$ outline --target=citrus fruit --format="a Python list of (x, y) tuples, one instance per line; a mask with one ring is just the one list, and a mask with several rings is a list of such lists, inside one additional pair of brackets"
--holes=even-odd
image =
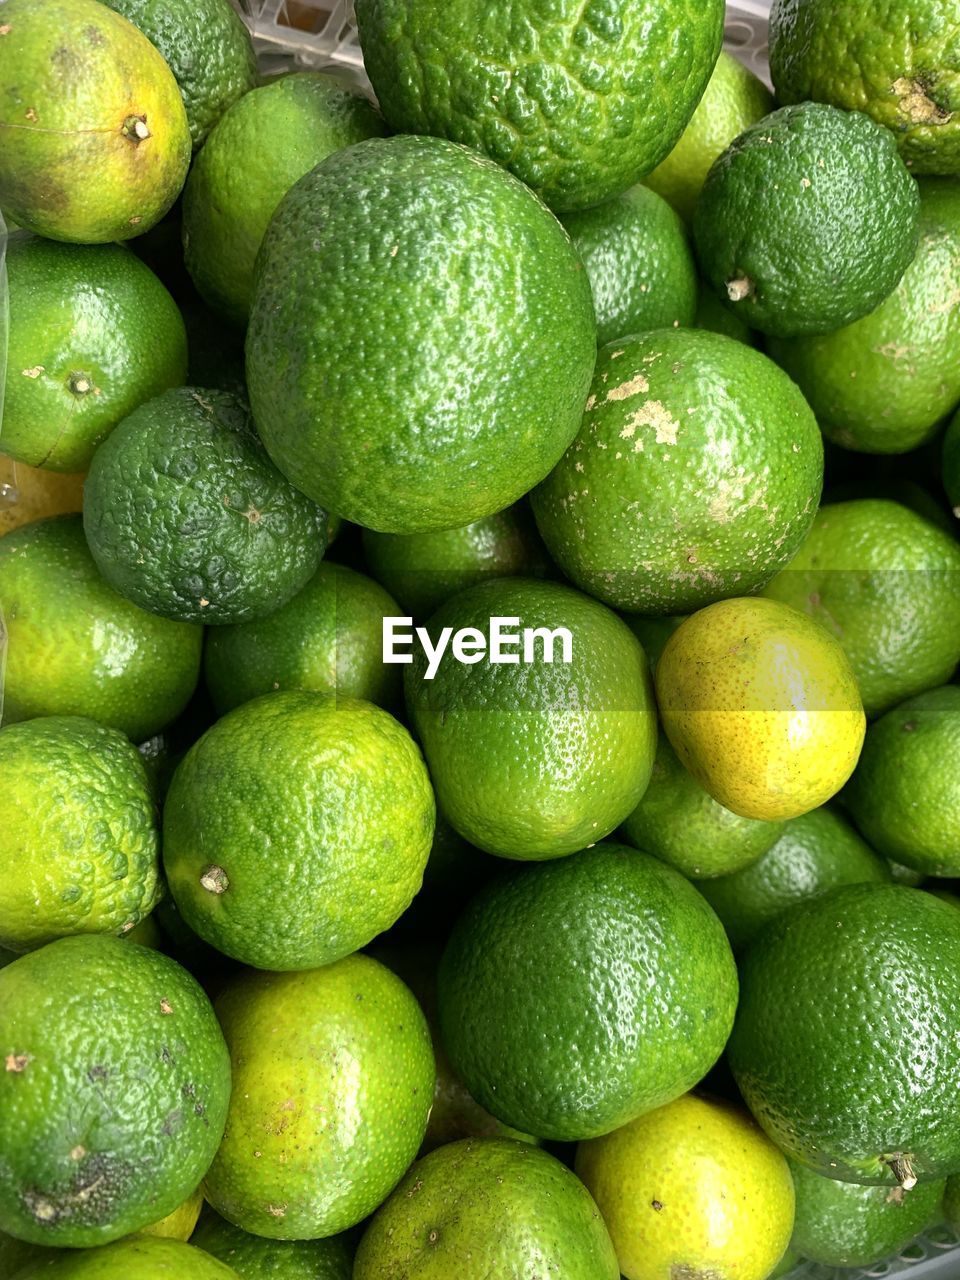
[(910, 1186), (944, 1176), (960, 1168), (960, 1103), (954, 1086), (960, 1053), (960, 999), (955, 978), (960, 958), (960, 911), (921, 890), (894, 885), (861, 884), (842, 886), (785, 912), (762, 932), (740, 961), (741, 998), (727, 1056), (739, 1087), (755, 1118), (783, 1151), (808, 1167), (845, 1181)]
[(171, 722), (185, 706), (196, 684), (201, 656), (202, 628), (161, 618), (138, 608), (113, 590), (101, 577), (85, 543), (80, 515), (67, 515), (30, 523), (0, 539), (0, 593), (8, 642), (3, 707), (5, 724), (44, 715), (85, 715), (121, 730), (137, 742)]
[(164, 1217), (140, 1230), (137, 1234), (184, 1242), (190, 1239), (196, 1226), (203, 1204), (202, 1192), (199, 1187), (178, 1206)]
[(0, 208), (20, 226), (53, 239), (89, 243), (122, 240), (147, 232), (173, 204), (184, 182), (190, 158), (190, 138), (183, 100), (170, 68), (148, 39), (130, 23), (95, 0), (6, 0), (3, 11), (4, 36), (0, 40), (0, 124), (6, 137), (0, 164)]
[(845, 795), (850, 811), (867, 840), (883, 855), (934, 877), (960, 875), (960, 687), (949, 685), (914, 696), (887, 713), (868, 730), (860, 762)]
[(215, 1006), (231, 1050), (235, 1086), (225, 1136), (204, 1182), (205, 1196), (219, 1213), (245, 1230), (268, 1238), (301, 1240), (333, 1235), (361, 1221), (385, 1199), (411, 1162), (422, 1140), (433, 1094), (434, 1066), (429, 1031), (417, 1002), (398, 978), (368, 956), (354, 955), (327, 967), (296, 974), (241, 973), (221, 994)]
[(104, 936), (86, 935), (60, 939), (0, 969), (0, 1054), (6, 1066), (0, 1078), (0, 1108), (4, 1117), (4, 1158), (0, 1165), (0, 1229), (37, 1244), (84, 1247), (109, 1241), (156, 1221), (177, 1207), (196, 1187), (216, 1152), (224, 1127), (230, 1090), (230, 1059), (211, 1006), (195, 980), (174, 961), (155, 950)]
[(871, 312), (894, 290), (917, 250), (919, 194), (889, 132), (864, 115), (814, 102), (780, 108), (743, 131), (713, 164), (698, 200), (693, 225), (699, 264), (710, 283), (750, 326), (781, 337), (830, 332)]
[(865, 499), (827, 505), (819, 511), (810, 532), (791, 563), (765, 589), (764, 595), (807, 613), (835, 636), (850, 661), (867, 715), (876, 715), (913, 694), (947, 681), (960, 659), (960, 546), (952, 536), (900, 504), (879, 499)]
[(39, 718), (0, 728), (0, 773), (5, 781), (0, 794), (0, 825), (5, 833), (0, 860), (0, 944), (17, 951), (30, 950), (63, 935), (86, 932), (125, 934), (151, 911), (161, 893), (158, 884), (158, 843), (153, 802), (138, 752), (121, 733), (89, 719), (56, 716)]
[(504, 1139), (467, 1139), (441, 1147), (416, 1163), (368, 1225), (355, 1257), (354, 1280), (446, 1280), (454, 1274), (462, 1280), (480, 1280), (487, 1276), (523, 1276), (525, 1280), (618, 1280), (617, 1261), (608, 1231), (589, 1193), (573, 1174), (554, 1157), (529, 1145)]
[(738, 342), (700, 330), (660, 330), (602, 347), (580, 432), (551, 474), (532, 494), (534, 515), (551, 555), (573, 583), (617, 608), (646, 614), (685, 613), (714, 600), (761, 587), (791, 557), (810, 527), (819, 499), (822, 476), (822, 441), (813, 415), (795, 386), (768, 358)]
[(457, 592), (486, 579), (513, 576), (544, 576), (550, 562), (526, 504), (518, 504), (465, 526), (410, 535), (363, 532), (363, 547), (370, 573), (416, 618), (428, 618), (442, 603)]
[(352, 1254), (342, 1237), (335, 1236), (316, 1240), (275, 1240), (253, 1235), (230, 1223), (209, 1209), (191, 1239), (191, 1243), (230, 1266), (242, 1280), (327, 1280), (352, 1280)]
[(375, 108), (359, 92), (325, 72), (303, 71), (277, 77), (243, 96), (226, 111), (195, 159), (183, 193), (183, 259), (200, 294), (216, 312), (239, 325), (245, 324), (249, 310), (256, 255), (273, 212), (292, 185), (330, 153), (383, 132), (383, 124)]
[(794, 1215), (794, 1189), (786, 1160), (746, 1114), (729, 1104), (688, 1094), (608, 1134), (579, 1144), (574, 1168), (596, 1200), (616, 1247), (620, 1269), (626, 1280), (680, 1280), (684, 1277), (710, 1276), (714, 1280), (765, 1280), (789, 1244)]
[(943, 485), (952, 504), (954, 517), (960, 518), (960, 412), (957, 412), (949, 423), (943, 439)]
[[(422, 744), (440, 806), (451, 825), (474, 846), (504, 857), (541, 860), (566, 855), (607, 835), (634, 809), (649, 781), (656, 746), (656, 718), (648, 666), (642, 647), (621, 619), (600, 604), (562, 584), (507, 577), (480, 584), (453, 597), (433, 615), (427, 629), (434, 645), (453, 634), (478, 635), (484, 644), (494, 617), (505, 621), (502, 645), (492, 638), (487, 653), (473, 654), (471, 664), (459, 660), (456, 640), (435, 663), (420, 645), (404, 677), (410, 721)], [(565, 630), (570, 641), (565, 650), (556, 630)]]
[(260, 250), (246, 350), (249, 391), (258, 429), (274, 461), (299, 488), (344, 518), (381, 532), (414, 533), (465, 525), (515, 502), (550, 470), (575, 434), (595, 359), (595, 322), (588, 280), (564, 230), (528, 189), (495, 164), (449, 142), (431, 138), (398, 137), (364, 141), (331, 155), (288, 191), (273, 218)]
[(775, 0), (770, 15), (770, 69), (780, 102), (815, 99), (866, 112), (892, 132), (905, 159), (915, 173), (960, 174), (960, 128), (957, 117), (958, 98), (955, 85), (960, 22), (952, 6), (940, 0), (890, 0), (882, 6), (866, 9), (856, 0)]
[(749, 345), (756, 345), (757, 334), (706, 285), (702, 285), (698, 292), (698, 299), (694, 322), (694, 327), (716, 333)]
[(767, 350), (801, 387), (827, 437), (845, 448), (872, 453), (904, 453), (934, 436), (944, 417), (960, 402), (960, 193), (954, 180), (921, 179), (918, 251), (892, 294), (868, 315), (830, 334), (770, 340)]
[(789, 606), (771, 600), (743, 598), (716, 603), (688, 618), (668, 641), (656, 669), (656, 689), (663, 727), (680, 760), (714, 799), (740, 816), (773, 821), (799, 816), (825, 802), (841, 788), (854, 769), (863, 740), (866, 722), (852, 669), (837, 639), (820, 624)]
[(66, 472), (86, 471), (96, 447), (118, 421), (142, 402), (183, 381), (187, 365), (186, 333), (177, 305), (159, 280), (133, 253), (119, 245), (63, 245), (18, 232), (7, 244), (10, 321), (6, 391), (0, 440), (6, 453), (20, 462)]
[(84, 488), (84, 530), (96, 564), (110, 585), (141, 607), (170, 618), (214, 624), (238, 623), (270, 614), (299, 591), (315, 571), (326, 545), (326, 514), (295, 488), (272, 465), (255, 433), (246, 406), (231, 394), (196, 388), (177, 388), (144, 404), (124, 419), (94, 457)]
[(667, 862), (689, 878), (700, 880), (718, 876), (725, 877), (752, 864), (777, 841), (784, 828), (782, 822), (764, 822), (738, 816), (715, 801), (681, 764), (665, 735), (660, 733), (651, 781), (638, 805), (622, 824), (621, 835), (631, 844)]
[(4, 454), (0, 454), (0, 537), (21, 526), (47, 516), (78, 512), (82, 510), (83, 475), (57, 473), (30, 467), (16, 461)]
[(364, 64), (388, 123), (396, 132), (441, 135), (476, 148), (511, 170), (552, 208), (562, 211), (589, 207), (624, 191), (665, 158), (688, 122), (706, 86), (721, 48), (724, 10), (721, 0), (695, 4), (685, 0), (617, 0), (588, 11), (579, 0), (563, 0), (545, 8), (534, 0), (412, 0), (358, 0), (356, 11)]
[(737, 998), (737, 974), (722, 926), (704, 900), (680, 874), (649, 855), (604, 842), (567, 859), (517, 870), (494, 881), (477, 895), (454, 926), (438, 972), (440, 1027), (450, 1060), (477, 1101), (505, 1123), (536, 1136), (572, 1141), (603, 1134), (680, 1095), (699, 1081), (719, 1057), (729, 1033)]
[(892, 877), (888, 865), (859, 836), (854, 828), (839, 814), (823, 806), (786, 822), (777, 841), (758, 859), (740, 871), (699, 883), (698, 887), (722, 921), (735, 952), (744, 949), (769, 921), (790, 907), (840, 885), (872, 882), (889, 883)]
[(178, 1241), (137, 1237), (78, 1253), (64, 1253), (51, 1260), (42, 1259), (35, 1262), (26, 1270), (17, 1273), (16, 1280), (127, 1280), (133, 1275), (138, 1280), (180, 1280), (188, 1275), (191, 1280), (236, 1280), (237, 1272), (190, 1245)]
[(405, 729), (387, 713), (367, 702), (330, 695), (290, 691), (274, 693), (242, 705), (219, 721), (190, 749), (174, 775), (164, 807), (164, 865), (170, 889), (187, 924), (204, 940), (241, 962), (265, 969), (306, 969), (333, 961), (358, 949), (395, 921), (419, 888), (434, 826), (434, 799), (420, 752)]
[(832, 1267), (870, 1267), (897, 1253), (918, 1234), (938, 1219), (946, 1185), (943, 1179), (922, 1183), (907, 1191), (900, 1187), (865, 1185), (834, 1180), (792, 1161), (790, 1167), (796, 1194), (796, 1217), (792, 1245), (806, 1260)]
[(646, 175), (643, 183), (667, 200), (689, 226), (703, 184), (713, 162), (742, 131), (773, 110), (773, 97), (763, 82), (729, 52), (721, 51), (702, 97), (676, 145), (654, 170)]
[(382, 662), (382, 618), (400, 613), (398, 604), (375, 581), (342, 565), (323, 562), (300, 592), (269, 616), (209, 632), (205, 650), (205, 678), (215, 705), (221, 713), (255, 697), (279, 689), (300, 689), (368, 700), (390, 707), (399, 699), (400, 671)]
[(104, 0), (110, 8), (121, 14), (140, 29), (163, 56), (177, 80), (183, 99), (194, 150), (199, 148), (220, 117), (240, 96), (253, 89), (257, 78), (256, 59), (249, 31), (240, 16), (227, 0)]
[(566, 214), (561, 218), (582, 261), (590, 281), (596, 314), (598, 343), (605, 344), (623, 336), (661, 328), (691, 325), (695, 313), (697, 293), (696, 271), (687, 235), (679, 217), (662, 198), (644, 186), (637, 186), (600, 205)]

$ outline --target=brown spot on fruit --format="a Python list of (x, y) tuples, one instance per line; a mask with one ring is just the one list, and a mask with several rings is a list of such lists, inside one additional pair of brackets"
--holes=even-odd
[(19, 1074), (23, 1072), (32, 1060), (32, 1055), (27, 1053), (13, 1054), (7, 1054), (5, 1061), (5, 1070), (10, 1073)]
[(162, 998), (160, 1001), (160, 1011), (162, 1015), (170, 1015), (173, 1011), (173, 1007), (167, 998)]
[(651, 1201), (651, 1206), (655, 1212), (660, 1212), (663, 1208), (663, 1204), (659, 1200), (655, 1199)]
[(952, 113), (941, 108), (927, 95), (926, 88), (920, 80), (900, 76), (892, 85), (892, 91), (899, 100), (899, 109), (912, 123), (937, 125), (949, 122), (952, 117)]

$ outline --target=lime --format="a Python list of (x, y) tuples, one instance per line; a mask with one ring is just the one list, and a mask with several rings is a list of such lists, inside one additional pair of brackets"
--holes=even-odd
[(85, 715), (121, 730), (137, 742), (172, 721), (184, 707), (196, 684), (201, 656), (202, 628), (165, 619), (143, 611), (115, 592), (100, 576), (87, 547), (79, 514), (33, 522), (0, 539), (0, 597), (8, 641), (2, 712), (5, 724), (44, 715)]
[(822, 477), (822, 441), (814, 417), (794, 384), (768, 358), (740, 343), (700, 330), (661, 330), (602, 347), (579, 435), (532, 497), (535, 518), (551, 554), (572, 582), (616, 608), (647, 614), (687, 612), (719, 598), (757, 589), (790, 559), (810, 527), (819, 500)]
[(611, 1233), (625, 1280), (679, 1280), (703, 1276), (718, 1280), (765, 1280), (788, 1246), (794, 1218), (794, 1191), (787, 1161), (746, 1114), (730, 1104), (687, 1094), (607, 1135), (579, 1144), (575, 1168), (596, 1200)]
[(140, 1230), (137, 1234), (184, 1242), (190, 1239), (196, 1226), (203, 1203), (202, 1191), (199, 1187), (166, 1216)]
[(0, 729), (0, 773), (5, 781), (0, 794), (0, 826), (5, 833), (0, 860), (0, 945), (25, 952), (69, 933), (129, 933), (152, 909), (160, 895), (158, 880), (158, 841), (152, 797), (138, 752), (119, 731), (79, 717), (55, 716), (34, 719)]
[(97, 566), (110, 585), (141, 607), (169, 618), (213, 624), (237, 623), (267, 615), (288, 601), (312, 577), (326, 546), (326, 514), (296, 489), (272, 465), (254, 431), (246, 406), (228, 393), (180, 387), (146, 403), (123, 420), (95, 455), (84, 488), (84, 530)]
[(247, 1231), (270, 1238), (298, 1240), (332, 1235), (361, 1221), (382, 1202), (410, 1164), (422, 1140), (433, 1094), (434, 1064), (427, 1024), (414, 998), (400, 980), (371, 958), (356, 954), (327, 967), (296, 974), (241, 973), (221, 994), (215, 1006), (232, 1054), (234, 1087), (226, 1134), (204, 1182), (205, 1196), (219, 1213)]
[(6, 137), (0, 164), (0, 206), (8, 220), (52, 239), (92, 243), (126, 239), (149, 230), (173, 204), (184, 182), (190, 158), (190, 137), (183, 101), (170, 68), (148, 39), (130, 23), (95, 0), (6, 0), (3, 10), (4, 35), (0, 43), (0, 124)]
[(508, 1139), (468, 1139), (441, 1147), (416, 1163), (370, 1222), (360, 1243), (353, 1272), (354, 1280), (447, 1280), (454, 1275), (469, 1280), (483, 1276), (523, 1276), (525, 1280), (618, 1280), (617, 1260), (608, 1232), (591, 1196), (577, 1178), (555, 1158), (536, 1148)]
[(601, 843), (569, 858), (517, 870), (496, 880), (478, 894), (455, 925), (439, 968), (438, 987), (441, 1033), (452, 1063), (477, 1101), (503, 1121), (525, 1132), (562, 1141), (601, 1135), (677, 1097), (698, 1082), (719, 1057), (729, 1033), (737, 998), (737, 974), (720, 921), (689, 882), (657, 859), (619, 845)]
[(78, 1248), (106, 1242), (147, 1225), (172, 1211), (194, 1190), (214, 1156), (223, 1132), (230, 1092), (230, 1062), (224, 1040), (205, 995), (187, 972), (156, 950), (101, 936), (85, 935), (58, 940), (0, 969), (0, 1054), (7, 1068), (0, 1076), (0, 1108), (4, 1117), (4, 1158), (0, 1165), (0, 1228), (34, 1243)]
[(30, 467), (16, 461), (4, 454), (0, 454), (0, 537), (21, 526), (47, 516), (80, 512), (82, 508), (83, 475), (58, 473)]
[(502, 169), (462, 147), (433, 138), (398, 137), (365, 141), (329, 157), (292, 187), (276, 211), (260, 252), (247, 342), (247, 377), (257, 426), (277, 466), (304, 492), (347, 519), (382, 532), (411, 533), (461, 526), (507, 507), (547, 474), (576, 432), (595, 357), (595, 324), (589, 282), (564, 230), (529, 190)]
[(17, 232), (7, 244), (10, 320), (7, 382), (0, 441), (8, 454), (20, 462), (66, 472), (86, 471), (96, 447), (118, 421), (144, 401), (184, 381), (187, 364), (186, 333), (178, 308), (160, 281), (133, 253), (119, 245), (63, 245)]
[(865, 115), (813, 102), (781, 108), (743, 131), (712, 166), (698, 202), (693, 224), (699, 262), (709, 282), (753, 328), (783, 337), (830, 332), (872, 311), (894, 290), (914, 256), (918, 241), (919, 190), (899, 156), (892, 135)]
[(697, 307), (694, 320), (694, 327), (716, 333), (736, 340), (749, 345), (756, 345), (756, 333), (707, 286), (703, 286), (699, 289)]
[[(432, 663), (421, 645), (405, 674), (408, 712), (428, 762), (439, 805), (452, 826), (473, 845), (504, 857), (540, 860), (566, 855), (609, 834), (635, 807), (649, 782), (656, 742), (656, 717), (647, 661), (639, 643), (621, 619), (602, 605), (561, 584), (506, 577), (484, 583), (456, 595), (434, 614), (426, 631), (437, 646), (442, 635), (492, 636), (489, 647), (469, 664), (459, 660), (457, 641)], [(493, 618), (505, 624), (499, 633), (492, 633)], [(565, 630), (569, 643), (556, 636)]]
[(895, 885), (861, 884), (841, 887), (792, 908), (764, 930), (740, 961), (741, 998), (727, 1056), (746, 1103), (771, 1138), (790, 1156), (820, 1173), (852, 1182), (901, 1185), (905, 1190), (960, 1169), (960, 1103), (954, 1082), (960, 1065), (960, 995), (955, 978), (960, 960), (960, 911), (923, 891)]
[(818, 623), (786, 605), (769, 600), (744, 598), (719, 602), (689, 617), (674, 633), (662, 653), (656, 672), (657, 697), (664, 729), (680, 760), (715, 800), (739, 816), (774, 821), (795, 817), (821, 805), (839, 790), (853, 771), (863, 742), (865, 718), (852, 669), (837, 639)]
[(602, 205), (564, 215), (562, 220), (583, 263), (591, 285), (597, 320), (598, 343), (605, 344), (626, 335), (655, 329), (691, 325), (696, 310), (697, 277), (690, 245), (680, 218), (661, 197), (644, 186), (636, 186)]
[(138, 1280), (180, 1280), (187, 1275), (192, 1280), (236, 1280), (237, 1272), (189, 1245), (175, 1240), (155, 1239), (138, 1237), (78, 1253), (59, 1254), (54, 1260), (39, 1260), (26, 1270), (17, 1273), (16, 1280), (128, 1280), (132, 1275)]
[(343, 1237), (335, 1236), (317, 1240), (277, 1240), (251, 1234), (230, 1223), (209, 1209), (191, 1239), (191, 1243), (231, 1267), (242, 1280), (351, 1280), (352, 1257)]
[(387, 713), (367, 702), (330, 695), (289, 691), (271, 694), (240, 706), (219, 721), (189, 750), (173, 778), (164, 809), (164, 863), (169, 887), (187, 924), (203, 939), (239, 961), (269, 970), (306, 969), (334, 961), (358, 949), (395, 921), (417, 892), (429, 851), (435, 813), (432, 789), (421, 755), (406, 730)]

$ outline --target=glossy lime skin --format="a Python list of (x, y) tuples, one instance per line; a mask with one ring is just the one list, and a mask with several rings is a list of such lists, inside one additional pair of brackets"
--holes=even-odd
[(295, 974), (243, 973), (223, 991), (216, 1004), (234, 1063), (234, 1091), (224, 1139), (204, 1183), (205, 1196), (220, 1214), (255, 1234), (281, 1240), (328, 1237), (359, 1223), (385, 1199), (414, 1158), (423, 1136), (433, 1095), (434, 1063), (428, 1026), (412, 994), (390, 971), (369, 957), (354, 954), (331, 966)]
[(960, 174), (960, 92), (957, 87), (959, 18), (950, 0), (885, 0), (866, 11), (858, 0), (773, 0), (770, 19), (770, 68), (780, 102), (814, 99), (844, 108), (865, 111), (894, 134), (902, 155), (914, 173)]
[(498, 166), (463, 147), (435, 138), (399, 137), (364, 141), (328, 157), (286, 194), (271, 222), (260, 253), (246, 344), (248, 385), (258, 429), (274, 461), (299, 488), (344, 518), (382, 532), (413, 533), (464, 525), (506, 507), (527, 492), (555, 463), (576, 432), (595, 357), (595, 326), (589, 282), (564, 230), (529, 190)]
[(960, 960), (960, 912), (922, 890), (893, 885), (861, 884), (841, 887), (785, 912), (759, 936), (740, 961), (741, 999), (727, 1053), (736, 1081), (750, 1109), (771, 1138), (788, 1155), (814, 1170), (847, 1181), (888, 1185), (907, 1180), (931, 1181), (960, 1169), (960, 1103), (955, 1086), (960, 1056), (960, 995), (955, 978)]
[(869, 1267), (897, 1253), (917, 1235), (939, 1219), (946, 1183), (945, 1178), (922, 1183), (907, 1192), (896, 1188), (837, 1181), (791, 1161), (790, 1167), (796, 1193), (796, 1218), (791, 1247), (806, 1260), (833, 1267)]
[(128, 941), (90, 935), (61, 939), (0, 969), (0, 1054), (8, 1065), (0, 1078), (0, 1107), (4, 1116), (4, 1148), (0, 1168), (0, 1228), (37, 1244), (82, 1247), (108, 1242), (164, 1217), (193, 1192), (212, 1160), (223, 1133), (230, 1093), (230, 1065), (226, 1045), (208, 1000), (193, 978), (168, 956)]
[(700, 883), (698, 887), (722, 921), (735, 953), (743, 950), (769, 921), (798, 903), (845, 884), (891, 882), (891, 874), (887, 862), (875, 853), (840, 814), (824, 806), (782, 823), (782, 833), (770, 849), (745, 869)]
[(172, 621), (143, 611), (113, 590), (101, 577), (87, 547), (79, 514), (33, 522), (0, 539), (0, 591), (8, 640), (2, 715), (6, 724), (43, 715), (85, 715), (121, 730), (138, 742), (160, 730), (180, 713), (196, 686), (201, 656), (202, 630), (197, 626)]
[(194, 151), (200, 147), (217, 121), (233, 102), (254, 88), (257, 77), (256, 57), (249, 31), (240, 15), (227, 0), (105, 0), (109, 7), (125, 17), (142, 31), (163, 56), (173, 72), (183, 97)]
[(566, 628), (570, 636), (570, 663), (564, 662), (559, 645), (549, 662), (544, 645), (535, 646), (532, 663), (522, 662), (519, 644), (511, 648), (516, 664), (495, 664), (488, 655), (473, 665), (460, 662), (449, 645), (432, 680), (426, 678), (426, 656), (418, 644), (404, 676), (408, 712), (428, 763), (440, 807), (455, 830), (475, 846), (505, 858), (541, 860), (567, 855), (609, 834), (636, 805), (649, 782), (656, 742), (656, 715), (647, 661), (641, 646), (623, 622), (603, 606), (564, 585), (517, 577), (485, 582), (455, 596), (433, 616), (427, 629), (435, 642), (444, 628), (473, 628), (485, 635), (494, 616), (520, 620), (508, 628), (519, 636), (528, 628)]
[(865, 115), (815, 103), (783, 107), (746, 129), (712, 165), (694, 214), (693, 230), (701, 269), (716, 292), (752, 327), (782, 337), (830, 332), (871, 312), (893, 291), (914, 256), (918, 241), (919, 188), (899, 156), (892, 135)]
[(84, 530), (97, 566), (110, 585), (141, 607), (170, 618), (212, 625), (238, 623), (267, 615), (290, 599), (313, 575), (326, 546), (326, 513), (293, 487), (272, 464), (255, 433), (246, 405), (228, 393), (196, 388), (176, 388), (146, 403), (122, 421), (94, 457), (84, 488)]
[(447, 1280), (451, 1276), (522, 1276), (528, 1280), (618, 1280), (619, 1272), (612, 1242), (592, 1197), (577, 1177), (552, 1156), (529, 1145), (504, 1139), (467, 1139), (441, 1147), (416, 1163), (371, 1221), (359, 1245), (354, 1272), (355, 1280)]
[(85, 472), (97, 446), (118, 421), (144, 401), (184, 381), (187, 365), (186, 332), (177, 305), (159, 280), (133, 253), (118, 245), (64, 245), (16, 232), (6, 246), (10, 315), (6, 383), (1, 440), (3, 451), (20, 462), (61, 472)]
[(689, 882), (656, 858), (619, 845), (602, 843), (569, 858), (516, 871), (493, 882), (473, 900), (455, 926), (440, 964), (438, 988), (441, 1033), (451, 1061), (476, 1099), (501, 1120), (525, 1132), (566, 1142), (603, 1134), (687, 1091), (705, 1075), (722, 1051), (730, 1031), (737, 1000), (737, 973), (721, 923)]
[(0, 162), (0, 207), (16, 224), (52, 239), (85, 243), (125, 240), (149, 230), (170, 208), (184, 183), (190, 158), (190, 138), (184, 105), (175, 78), (159, 52), (133, 25), (94, 0), (6, 0), (2, 17), (6, 32), (0, 45), (0, 127), (4, 128), (5, 144)]
[(243, 1280), (352, 1280), (352, 1254), (344, 1239), (336, 1236), (315, 1240), (283, 1240), (269, 1239), (246, 1232), (209, 1210), (203, 1217), (190, 1242), (230, 1267)]
[(16, 1280), (131, 1280), (186, 1280), (236, 1280), (237, 1272), (194, 1247), (179, 1241), (136, 1236), (112, 1244), (81, 1252), (61, 1253), (55, 1259), (37, 1261), (25, 1271), (17, 1272)]
[(475, 148), (508, 168), (556, 210), (584, 209), (623, 192), (662, 160), (676, 142), (704, 91), (721, 47), (724, 10), (719, 0), (697, 3), (686, 0), (616, 0), (588, 11), (576, 0), (564, 0), (546, 7), (531, 0), (412, 0), (359, 0), (356, 9), (364, 62), (388, 124), (398, 132), (441, 135)]
[(762, 586), (795, 553), (815, 516), (822, 480), (822, 440), (813, 415), (796, 386), (762, 354), (723, 336), (698, 330), (660, 330), (602, 347), (578, 436), (531, 499), (538, 527), (555, 561), (577, 586), (616, 608), (648, 615), (685, 613), (723, 597), (746, 593)]
[(347, 956), (395, 922), (418, 890), (429, 852), (435, 817), (433, 792), (421, 754), (407, 731), (387, 713), (369, 703), (333, 695), (288, 691), (269, 694), (236, 708), (205, 733), (177, 767), (164, 807), (163, 856), (169, 888), (187, 924), (205, 941), (243, 963), (270, 970), (309, 969)]
[(6, 834), (0, 852), (0, 945), (19, 951), (31, 950), (64, 935), (84, 932), (125, 934), (150, 913), (161, 893), (158, 881), (158, 839), (154, 807), (145, 772), (136, 748), (118, 731), (80, 717), (44, 717), (0, 728), (0, 825)]
[(666, 201), (645, 186), (636, 186), (602, 205), (564, 215), (562, 220), (584, 265), (591, 284), (597, 320), (598, 344), (603, 345), (623, 336), (666, 327), (689, 326), (693, 323), (697, 298), (697, 274), (684, 224)]

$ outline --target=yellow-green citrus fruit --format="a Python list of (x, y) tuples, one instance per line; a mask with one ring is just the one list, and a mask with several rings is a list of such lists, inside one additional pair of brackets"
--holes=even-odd
[(251, 1234), (228, 1222), (208, 1208), (190, 1242), (233, 1268), (241, 1280), (352, 1280), (352, 1255), (345, 1240), (341, 1235), (317, 1240), (277, 1240)]
[(203, 1204), (202, 1190), (198, 1187), (192, 1194), (166, 1216), (151, 1224), (140, 1229), (137, 1234), (185, 1242), (191, 1238), (197, 1223)]
[(55, 1259), (35, 1261), (27, 1270), (17, 1273), (16, 1280), (131, 1280), (194, 1280), (237, 1280), (239, 1273), (191, 1245), (175, 1240), (146, 1238), (139, 1235), (131, 1239), (80, 1252), (60, 1253)]

